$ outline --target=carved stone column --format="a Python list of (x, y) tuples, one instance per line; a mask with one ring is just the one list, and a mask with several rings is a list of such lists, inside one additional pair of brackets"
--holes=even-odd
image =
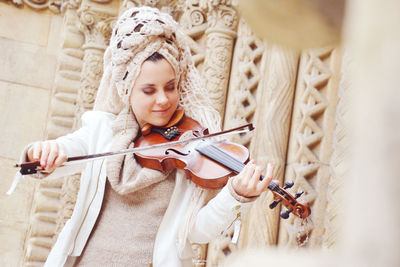
[(78, 11), (80, 19), (80, 29), (85, 37), (85, 42), (83, 46), (84, 54), (81, 78), (81, 86), (78, 93), (75, 115), (74, 128), (79, 128), (81, 123), (80, 118), (84, 112), (92, 109), (103, 72), (103, 54), (108, 44), (111, 32), (111, 23), (115, 20), (116, 14), (111, 10), (100, 10), (88, 6), (84, 6)]
[(334, 178), (330, 162), (333, 150), (332, 143), (335, 126), (335, 116), (337, 101), (337, 90), (339, 81), (341, 54), (338, 49), (329, 48), (312, 49), (304, 51), (301, 57), (292, 119), (291, 134), (289, 142), (287, 166), (284, 180), (293, 180), (296, 184), (288, 191), (296, 192), (301, 190), (305, 192), (300, 199), (310, 204), (312, 212), (310, 219), (302, 220), (293, 216), (286, 220), (280, 220), (279, 245), (285, 246), (298, 246), (321, 247), (323, 238), (326, 210), (328, 201), (327, 194), (329, 180)]
[(62, 136), (71, 132), (73, 126), (75, 111), (75, 107), (77, 96), (80, 86), (80, 78), (83, 62), (83, 55), (82, 46), (84, 43), (84, 37), (77, 27), (79, 19), (76, 8), (68, 8), (64, 15), (64, 38), (61, 50), (58, 56), (58, 66), (56, 74), (51, 102), (50, 116), (49, 117), (47, 127), (47, 139), (53, 139)]
[(350, 172), (350, 168), (349, 159), (351, 143), (349, 139), (349, 118), (351, 106), (350, 102), (353, 85), (352, 77), (354, 77), (355, 68), (354, 65), (354, 60), (350, 54), (345, 50), (342, 59), (340, 78), (337, 95), (338, 101), (335, 118), (335, 126), (333, 141), (333, 151), (330, 162), (332, 169), (332, 177), (329, 181), (327, 192), (327, 196), (328, 201), (326, 209), (325, 221), (324, 225), (325, 229), (322, 239), (322, 248), (335, 248), (340, 246), (339, 242), (341, 230), (344, 220), (344, 215), (343, 208), (346, 207), (345, 194), (346, 182)]
[[(265, 166), (269, 163), (273, 163), (275, 170), (274, 179), (279, 180), (282, 185), (283, 183), (287, 150), (289, 137), (289, 133), (295, 88), (299, 55), (298, 53), (289, 49), (276, 45), (267, 45), (264, 57), (262, 73), (263, 74), (257, 99), (257, 107), (254, 120), (255, 130), (250, 147), (251, 155), (258, 165)], [(269, 209), (269, 204), (273, 201), (272, 194), (268, 190), (256, 200), (251, 209), (244, 222), (239, 247), (259, 247), (275, 245), (278, 237), (279, 215), (279, 208)]]
[(236, 35), (236, 30), (238, 19), (237, 13), (231, 2), (233, 1), (211, 1), (206, 0), (201, 1), (201, 5), (207, 12), (208, 27), (206, 31), (206, 54), (203, 69), (203, 75), (205, 79), (207, 89), (213, 102), (214, 107), (219, 111), (222, 116), (224, 115), (224, 111), (229, 78), (231, 66), (231, 61), (234, 42)]
[[(253, 123), (257, 106), (257, 98), (260, 93), (261, 81), (263, 74), (263, 67), (261, 64), (266, 48), (263, 41), (256, 37), (246, 22), (242, 18), (239, 23), (238, 32), (238, 36), (233, 57), (232, 74), (230, 81), (224, 120), (224, 128), (233, 128), (248, 123)], [(244, 145), (249, 148), (253, 135), (253, 131), (239, 135), (234, 135), (230, 137), (234, 142)]]
[[(255, 131), (239, 135), (233, 135), (231, 139), (250, 148), (251, 156), (257, 163), (264, 166), (269, 162), (275, 163), (276, 170), (275, 179), (283, 180), (291, 117), (299, 54), (276, 45), (270, 45), (256, 37), (244, 20), (240, 20), (238, 30), (238, 37), (235, 47), (232, 70), (225, 114), (225, 128), (229, 128), (252, 122), (255, 126)], [(209, 247), (209, 266), (220, 264), (223, 259), (232, 252), (238, 249), (257, 246), (275, 245), (278, 234), (278, 224), (279, 220), (278, 209), (270, 211), (268, 206), (271, 201), (270, 194), (265, 193), (255, 202), (249, 214), (243, 218), (241, 231), (238, 246), (234, 246), (230, 240), (231, 236), (217, 240)]]

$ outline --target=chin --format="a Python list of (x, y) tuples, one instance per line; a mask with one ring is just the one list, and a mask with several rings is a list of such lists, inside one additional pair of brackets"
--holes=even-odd
[(154, 126), (161, 127), (165, 126), (167, 123), (168, 125), (168, 123), (170, 119), (166, 120), (154, 120), (153, 122), (149, 122), (150, 124)]
[(150, 118), (147, 121), (147, 123), (158, 127), (162, 127), (168, 124), (173, 116), (174, 114), (174, 112), (170, 113), (172, 114), (151, 114), (151, 116), (147, 116)]

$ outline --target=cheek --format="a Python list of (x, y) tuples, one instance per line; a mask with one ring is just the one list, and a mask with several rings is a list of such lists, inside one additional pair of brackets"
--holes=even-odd
[(133, 94), (130, 101), (131, 107), (134, 112), (136, 116), (141, 114), (145, 114), (146, 112), (151, 106), (152, 101), (151, 98), (143, 96), (140, 96)]
[(179, 104), (180, 96), (178, 92), (175, 92), (170, 99), (171, 102), (173, 106), (177, 107)]

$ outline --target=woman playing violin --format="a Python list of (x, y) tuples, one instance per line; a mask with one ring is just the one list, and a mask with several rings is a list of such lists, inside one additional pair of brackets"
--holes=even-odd
[(45, 266), (107, 266), (112, 263), (117, 266), (174, 266), (191, 266), (192, 253), (190, 243), (207, 243), (215, 238), (249, 209), (253, 200), (268, 188), (272, 176), (272, 168), (268, 166), (266, 179), (259, 181), (262, 170), (251, 161), (218, 192), (202, 188), (185, 178), (183, 170), (175, 170), (165, 173), (140, 166), (133, 155), (117, 156), (78, 165), (62, 166), (68, 157), (119, 150), (133, 147), (135, 139), (152, 127), (163, 127), (179, 120), (183, 110), (185, 115), (197, 121), (212, 132), (219, 131), (220, 116), (211, 106), (200, 77), (193, 64), (188, 45), (176, 22), (168, 15), (148, 7), (128, 9), (119, 19), (113, 30), (109, 46), (104, 54), (104, 71), (93, 111), (86, 112), (82, 117), (82, 126), (78, 131), (51, 141), (37, 142), (27, 147), (23, 154), (27, 161), (40, 161), (42, 179), (82, 172), (80, 187), (75, 208), (70, 220), (66, 223), (49, 255)]

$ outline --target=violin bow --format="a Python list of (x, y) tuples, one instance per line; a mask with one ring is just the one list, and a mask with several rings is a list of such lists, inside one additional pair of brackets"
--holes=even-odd
[[(90, 161), (118, 155), (124, 155), (134, 153), (141, 151), (163, 147), (174, 145), (182, 144), (186, 144), (194, 141), (208, 139), (213, 137), (226, 135), (229, 134), (235, 134), (248, 132), (254, 129), (252, 122), (241, 126), (218, 132), (200, 136), (197, 136), (183, 140), (174, 141), (152, 145), (153, 146), (140, 147), (118, 150), (120, 151), (113, 151), (109, 152), (86, 155), (82, 156), (68, 157), (66, 161), (63, 166), (74, 164), (84, 161)], [(41, 166), (40, 161), (35, 161), (33, 162), (28, 162), (18, 163), (13, 166), (21, 169), (19, 171), (21, 175), (28, 175), (37, 173), (38, 169)]]
[[(254, 126), (250, 123), (241, 126), (218, 132), (176, 141), (167, 142), (144, 147), (139, 147), (109, 152), (93, 154), (81, 156), (69, 157), (63, 165), (68, 165), (83, 161), (90, 161), (117, 155), (123, 155), (151, 149), (180, 144), (185, 144), (199, 140), (203, 140), (218, 136), (221, 136), (229, 134), (235, 134), (248, 132), (254, 130)], [(283, 219), (287, 219), (290, 213), (292, 213), (299, 217), (304, 219), (310, 215), (311, 211), (308, 205), (300, 203), (296, 199), (300, 197), (304, 192), (300, 192), (293, 196), (285, 190), (293, 186), (293, 182), (287, 182), (283, 188), (272, 182), (268, 187), (272, 192), (274, 196), (274, 201), (268, 206), (272, 209), (276, 207), (279, 203), (286, 207), (287, 211), (282, 211), (280, 215)], [(15, 167), (20, 168), (20, 175), (27, 175), (37, 173), (38, 169), (40, 166), (40, 161), (36, 161), (34, 162), (24, 162), (19, 164), (15, 164)], [(13, 190), (11, 188), (7, 194), (11, 194)], [(13, 185), (12, 188), (16, 186), (17, 185)]]

